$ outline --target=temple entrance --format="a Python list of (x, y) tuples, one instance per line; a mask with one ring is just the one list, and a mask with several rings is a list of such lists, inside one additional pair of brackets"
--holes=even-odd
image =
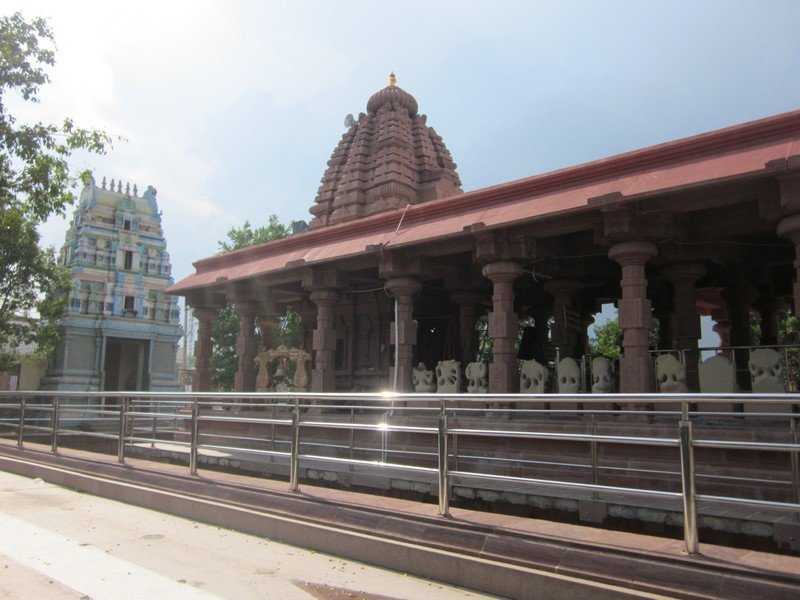
[(105, 372), (104, 389), (111, 391), (140, 391), (149, 389), (149, 380), (147, 367), (149, 360), (150, 345), (148, 340), (141, 340), (121, 338), (108, 338), (106, 342), (106, 348), (104, 360)]

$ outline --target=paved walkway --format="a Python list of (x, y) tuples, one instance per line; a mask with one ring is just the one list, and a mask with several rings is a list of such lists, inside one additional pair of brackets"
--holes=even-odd
[(80, 493), (0, 471), (0, 599), (26, 599), (30, 598), (103, 600), (166, 598), (174, 599), (255, 598), (340, 600), (351, 599), (376, 600), (430, 598), (487, 598), (479, 594), (267, 540)]

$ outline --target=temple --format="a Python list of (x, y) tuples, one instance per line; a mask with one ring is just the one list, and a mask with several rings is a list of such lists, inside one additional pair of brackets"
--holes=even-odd
[(104, 390), (138, 390), (171, 391), (179, 389), (175, 363), (176, 347), (181, 335), (177, 299), (164, 291), (173, 281), (155, 190), (151, 185), (140, 197), (137, 186), (104, 179), (99, 187), (91, 176), (86, 179), (58, 261), (69, 269), (72, 283), (66, 314), (60, 324), (63, 336), (41, 385), (42, 389), (91, 391)]
[[(417, 99), (399, 87), (391, 75), (389, 85), (369, 98), (366, 112), (353, 119), (331, 157), (313, 206), (311, 230), (279, 240), (199, 260), (195, 272), (166, 291), (186, 298), (199, 321), (194, 390), (210, 389), (211, 326), (219, 308), (233, 303), (240, 314), (238, 391), (257, 389), (257, 355), (271, 349), (268, 338), (257, 333), (290, 309), (301, 316), (305, 347), (281, 352), (300, 351), (310, 359), (309, 387), (315, 391), (461, 391), (503, 393), (527, 392), (782, 391), (792, 388), (786, 349), (778, 345), (778, 321), (781, 313), (800, 303), (800, 110), (490, 187), (463, 193), (455, 164), (441, 138), (418, 111)], [(603, 304), (616, 304), (623, 336), (620, 362), (588, 355), (587, 330)], [(721, 346), (706, 354), (699, 347), (701, 314), (713, 317)], [(761, 318), (760, 341), (752, 338), (751, 313)]]

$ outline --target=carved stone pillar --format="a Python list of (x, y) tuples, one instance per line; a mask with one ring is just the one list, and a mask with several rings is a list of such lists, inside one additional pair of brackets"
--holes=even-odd
[[(793, 295), (795, 316), (800, 314), (800, 213), (783, 218), (777, 226), (777, 232), (779, 236), (789, 239), (794, 245), (795, 258), (793, 263), (794, 269)], [(799, 191), (797, 195), (800, 195)]]
[(582, 286), (578, 281), (562, 279), (556, 279), (545, 282), (544, 290), (553, 297), (553, 325), (551, 333), (551, 339), (553, 346), (558, 347), (560, 357), (566, 357), (579, 358), (580, 316), (577, 310), (576, 294)]
[(211, 381), (210, 362), (212, 350), (212, 331), (213, 323), (217, 316), (217, 310), (212, 308), (208, 308), (194, 307), (194, 315), (198, 322), (198, 328), (197, 337), (195, 345), (195, 371), (192, 384), (192, 390), (197, 392), (208, 391), (211, 389)]
[(779, 320), (780, 314), (783, 304), (777, 299), (768, 298), (760, 300), (755, 306), (759, 313), (761, 322), (761, 334), (760, 345), (774, 345), (778, 344), (779, 328)]
[(647, 283), (645, 266), (650, 259), (658, 254), (656, 246), (648, 242), (622, 242), (611, 247), (608, 256), (622, 267), (621, 296), (619, 303), (619, 321), (623, 336), (623, 352), (620, 369), (620, 391), (624, 393), (638, 393), (651, 392), (654, 388), (654, 382), (651, 359), (649, 353), (649, 337), (651, 325), (651, 307), (647, 295)]
[[(753, 342), (750, 321), (753, 293), (752, 287), (742, 278), (724, 292), (727, 303), (727, 310), (730, 321), (730, 346), (750, 346)], [(748, 367), (749, 357), (748, 350), (740, 350), (733, 351), (733, 356), (736, 367), (737, 383), (739, 390), (744, 392), (751, 390), (751, 381)]]
[(234, 390), (242, 392), (254, 391), (256, 378), (255, 358), (258, 350), (255, 334), (254, 324), (257, 311), (257, 304), (248, 302), (243, 302), (236, 305), (239, 316), (239, 333), (237, 337), (236, 347), (238, 358), (238, 366), (234, 383)]
[(465, 365), (470, 362), (476, 360), (477, 346), (477, 334), (475, 330), (477, 320), (480, 306), (483, 297), (479, 294), (471, 292), (458, 292), (451, 295), (451, 300), (458, 305), (459, 311), (459, 331), (460, 353), (457, 358)]
[(313, 338), (314, 360), (314, 366), (312, 374), (312, 392), (335, 392), (335, 356), (336, 344), (335, 309), (339, 294), (334, 290), (315, 290), (310, 295), (310, 299), (317, 307), (316, 327)]
[(512, 393), (517, 391), (519, 380), (516, 357), (515, 346), (518, 334), (518, 318), (514, 311), (514, 282), (524, 271), (517, 262), (501, 261), (487, 264), (483, 268), (483, 275), (492, 281), (493, 287), (492, 303), (494, 308), (489, 316), (489, 334), (493, 340), (493, 358), (489, 371), (489, 393)]
[(417, 328), (413, 316), (413, 297), (421, 288), (420, 282), (411, 277), (399, 277), (388, 279), (385, 284), (385, 288), (397, 302), (397, 334), (395, 338), (397, 361), (395, 365), (397, 372), (397, 392), (414, 391), (411, 389), (412, 381), (413, 354), (417, 339)]
[(685, 350), (686, 383), (689, 390), (695, 392), (699, 391), (698, 358), (698, 342), (701, 336), (700, 317), (697, 306), (696, 282), (705, 275), (705, 266), (696, 264), (681, 264), (673, 265), (664, 270), (664, 274), (673, 286), (673, 306), (672, 325), (676, 347), (680, 350)]

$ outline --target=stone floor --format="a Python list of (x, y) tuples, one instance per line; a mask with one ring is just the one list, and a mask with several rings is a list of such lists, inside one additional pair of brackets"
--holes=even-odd
[(337, 599), (486, 598), (468, 591), (271, 541), (80, 493), (0, 471), (0, 599), (132, 599), (153, 598), (188, 599), (224, 598)]

